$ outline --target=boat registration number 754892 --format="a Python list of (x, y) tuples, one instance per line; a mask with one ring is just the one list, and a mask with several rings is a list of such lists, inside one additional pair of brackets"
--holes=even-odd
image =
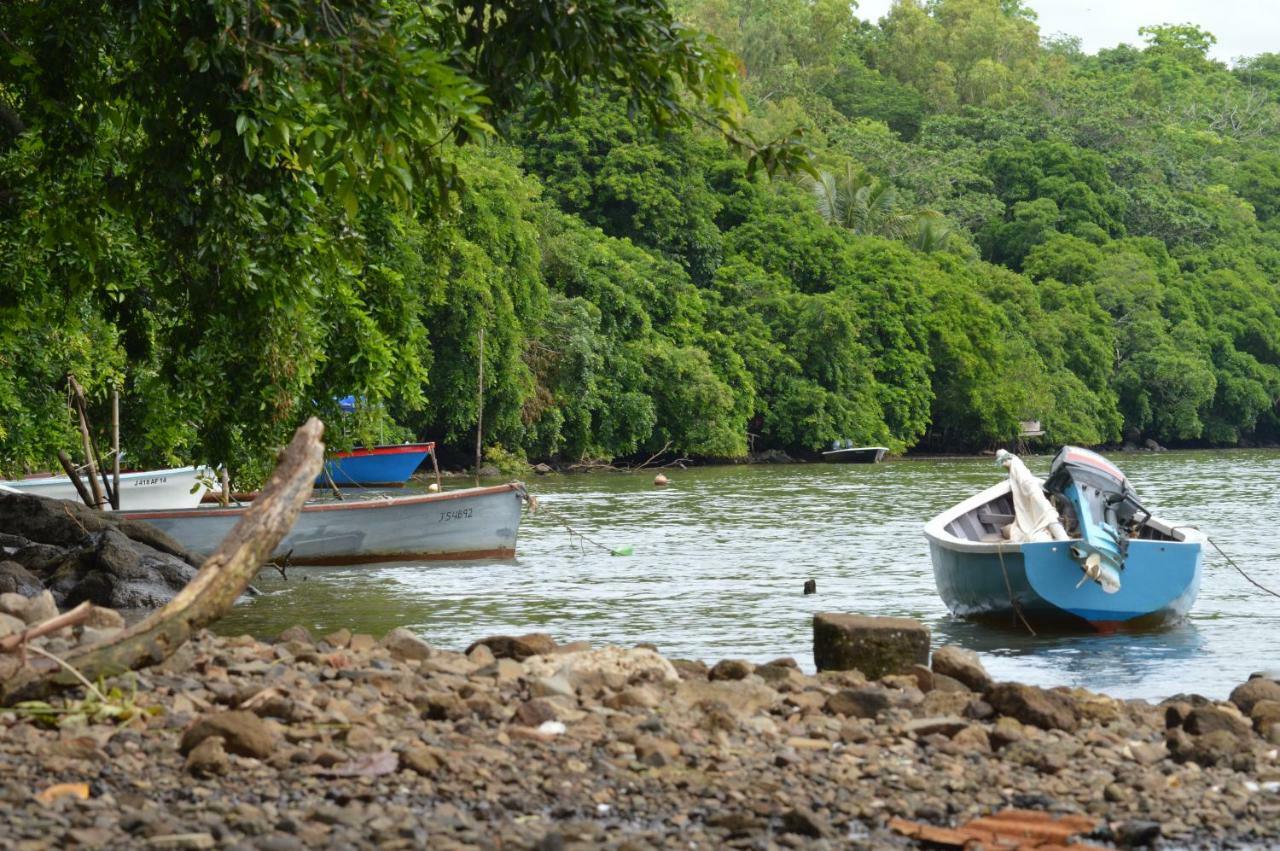
[(473, 509), (471, 508), (462, 508), (459, 509), (440, 512), (440, 518), (438, 522), (443, 523), (458, 520), (471, 518)]

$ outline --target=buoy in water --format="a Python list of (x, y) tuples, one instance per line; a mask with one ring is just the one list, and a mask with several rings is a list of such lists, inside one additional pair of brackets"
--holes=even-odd
[(816, 586), (816, 579), (809, 579), (804, 583), (803, 590), (803, 594), (806, 595), (816, 594), (817, 587)]
[(654, 486), (664, 486), (669, 483), (669, 479), (662, 473), (658, 473), (655, 477), (653, 482)]
[(432, 482), (427, 486), (427, 491), (431, 493), (435, 493), (440, 491), (440, 487), (439, 484)]

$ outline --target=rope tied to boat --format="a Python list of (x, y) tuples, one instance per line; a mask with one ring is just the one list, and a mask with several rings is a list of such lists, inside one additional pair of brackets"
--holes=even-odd
[(1003, 556), (1003, 542), (997, 542), (996, 549), (1004, 580), (1011, 605), (1015, 613), (1032, 636), (1036, 636), (1036, 632), (1031, 626), (1025, 617), (1014, 595)]
[(543, 508), (535, 495), (529, 493), (523, 483), (517, 483), (516, 491), (529, 507), (530, 511), (534, 513), (541, 512), (560, 525), (569, 533), (571, 546), (576, 543), (580, 550), (585, 553), (585, 544), (590, 544), (613, 556), (628, 556), (633, 554), (633, 548), (629, 545), (614, 548), (597, 541), (578, 531), (548, 508)]
[[(1265, 593), (1275, 597), (1280, 598), (1280, 594), (1264, 586), (1255, 580), (1236, 563), (1227, 553), (1223, 551), (1211, 537), (1205, 534), (1205, 540), (1237, 571), (1250, 583)], [(1190, 528), (1199, 531), (1197, 527), (1191, 526), (1177, 526), (1171, 528)]]

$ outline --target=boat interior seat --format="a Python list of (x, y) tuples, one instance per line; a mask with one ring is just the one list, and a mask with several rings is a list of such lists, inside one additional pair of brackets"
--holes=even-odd
[(984, 524), (994, 526), (998, 528), (1008, 525), (1016, 520), (1015, 515), (1011, 514), (996, 512), (984, 509), (978, 510), (978, 520)]

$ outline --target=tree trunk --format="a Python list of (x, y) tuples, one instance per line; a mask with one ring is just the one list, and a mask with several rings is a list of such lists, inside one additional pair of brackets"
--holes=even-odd
[[(322, 423), (314, 417), (297, 430), (260, 495), (191, 581), (169, 604), (109, 641), (75, 651), (64, 660), (90, 680), (159, 663), (172, 654), (197, 631), (225, 615), (290, 529), (310, 492), (323, 460)], [(64, 669), (45, 659), (34, 659), (0, 686), (0, 706), (38, 696), (57, 688), (76, 685), (79, 681)]]

